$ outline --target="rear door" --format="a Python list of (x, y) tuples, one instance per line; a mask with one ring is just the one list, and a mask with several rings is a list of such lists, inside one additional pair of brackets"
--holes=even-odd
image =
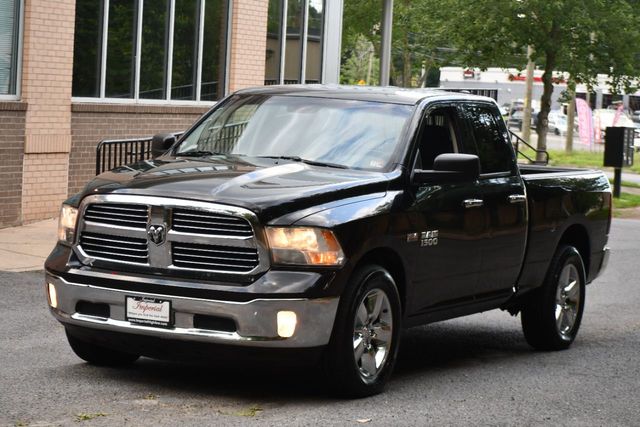
[(500, 293), (514, 287), (522, 265), (526, 243), (528, 214), (525, 186), (517, 168), (515, 153), (508, 137), (508, 132), (496, 106), (488, 103), (462, 105), (462, 113), (474, 143), (465, 144), (466, 153), (479, 155), (481, 166), (481, 175), (479, 181), (479, 194), (485, 208), (486, 218), (486, 231), (481, 247), (481, 273), (478, 278), (477, 293), (489, 296), (494, 293)]

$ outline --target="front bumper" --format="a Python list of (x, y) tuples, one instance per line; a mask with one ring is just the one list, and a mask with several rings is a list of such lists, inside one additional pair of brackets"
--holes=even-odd
[[(168, 339), (244, 346), (278, 348), (302, 348), (324, 346), (329, 342), (339, 302), (339, 297), (333, 297), (310, 299), (299, 298), (293, 299), (256, 299), (244, 302), (223, 301), (129, 291), (69, 282), (61, 277), (46, 273), (46, 282), (55, 285), (57, 296), (57, 308), (50, 308), (53, 314), (62, 324), (93, 329), (127, 333)], [(154, 298), (158, 298), (171, 301), (174, 323), (169, 329), (135, 324), (125, 320), (125, 296)], [(232, 332), (198, 328), (194, 327), (194, 318), (196, 314), (221, 317), (232, 319), (236, 325), (236, 331)], [(280, 337), (277, 332), (277, 315), (278, 311), (294, 311), (297, 316), (297, 324), (293, 336), (286, 338)], [(76, 309), (79, 302), (108, 304), (110, 313), (108, 318), (79, 313)]]

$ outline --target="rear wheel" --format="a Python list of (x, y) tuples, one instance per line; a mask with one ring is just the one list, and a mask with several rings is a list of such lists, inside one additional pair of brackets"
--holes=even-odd
[(139, 357), (139, 355), (131, 354), (108, 348), (85, 341), (82, 340), (74, 336), (66, 329), (66, 335), (70, 346), (76, 355), (87, 362), (91, 364), (102, 366), (122, 366), (130, 364), (136, 361)]
[(556, 252), (552, 260), (549, 272), (542, 287), (535, 292), (526, 304), (521, 313), (521, 318), (524, 335), (528, 343), (533, 347), (539, 350), (561, 350), (569, 347), (577, 335), (581, 322), (585, 301), (585, 271), (581, 256), (575, 247), (569, 246), (560, 246)]
[(384, 268), (374, 265), (369, 265), (358, 270), (354, 275), (349, 287), (343, 295), (334, 327), (334, 331), (326, 359), (329, 377), (337, 394), (346, 397), (364, 397), (382, 392), (392, 372), (398, 349), (401, 324), (401, 311), (400, 300), (397, 289), (392, 277)]

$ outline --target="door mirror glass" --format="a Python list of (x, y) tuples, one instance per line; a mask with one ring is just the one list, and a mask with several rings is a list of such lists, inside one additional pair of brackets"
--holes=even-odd
[(174, 134), (157, 134), (152, 137), (151, 152), (152, 150), (152, 158), (156, 158), (162, 155), (175, 143), (177, 139)]

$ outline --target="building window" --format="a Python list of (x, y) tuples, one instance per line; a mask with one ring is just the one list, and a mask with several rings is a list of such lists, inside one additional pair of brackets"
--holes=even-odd
[(228, 13), (228, 0), (76, 0), (76, 13), (73, 82), (73, 97), (146, 100), (199, 101), (214, 101), (224, 96), (225, 82), (225, 67)]
[(310, 83), (322, 83), (322, 69), (324, 32), (325, 18), (324, 20), (325, 0), (269, 0), (267, 38), (267, 45), (265, 61), (265, 84), (296, 84), (301, 82)]
[(18, 83), (20, 24), (20, 12), (21, 0), (0, 0), (0, 96), (7, 95), (14, 96), (18, 94)]

